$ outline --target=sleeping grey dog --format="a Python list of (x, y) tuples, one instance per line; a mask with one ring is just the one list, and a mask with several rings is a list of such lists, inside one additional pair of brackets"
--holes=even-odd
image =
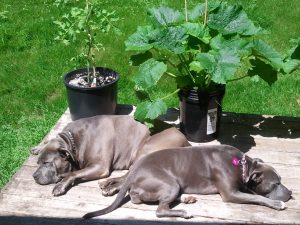
[(252, 159), (234, 147), (223, 145), (211, 146), (176, 148), (154, 152), (147, 155), (136, 162), (131, 168), (125, 182), (119, 192), (115, 200), (111, 205), (104, 209), (86, 214), (83, 218), (89, 218), (106, 214), (114, 210), (119, 207), (128, 190), (132, 203), (153, 202), (158, 202), (159, 204), (155, 214), (159, 217), (177, 217), (190, 218), (191, 216), (184, 210), (174, 210), (170, 209), (170, 204), (176, 200), (180, 193), (193, 194), (214, 194), (219, 193), (225, 202), (257, 204), (266, 206), (274, 209), (281, 210), (285, 208), (284, 201), (288, 201), (291, 197), (291, 193), (280, 181), (280, 177), (274, 169), (257, 159)]
[(131, 116), (119, 115), (111, 116), (98, 116), (77, 120), (68, 124), (57, 137), (32, 149), (32, 154), (39, 154), (38, 163), (38, 167), (33, 176), (35, 180), (38, 184), (48, 184), (57, 183), (53, 190), (53, 195), (57, 196), (65, 194), (76, 182), (93, 180), (108, 177), (113, 170), (122, 170), (127, 169), (140, 157), (151, 152), (167, 148), (190, 145), (184, 135), (175, 128), (170, 128), (151, 136), (148, 128), (144, 125), (134, 120)]

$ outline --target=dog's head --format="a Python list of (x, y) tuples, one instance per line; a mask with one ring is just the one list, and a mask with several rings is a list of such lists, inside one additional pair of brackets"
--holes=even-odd
[(39, 153), (38, 164), (39, 165), (37, 169), (34, 173), (33, 176), (36, 182), (36, 183), (44, 185), (49, 184), (56, 183), (63, 179), (59, 176), (62, 174), (71, 171), (72, 167), (69, 158), (69, 152), (66, 148), (65, 142), (59, 138), (54, 138), (40, 147)]
[(254, 161), (251, 167), (251, 171), (247, 179), (247, 188), (254, 193), (260, 195), (264, 196), (273, 200), (278, 200), (286, 202), (287, 201), (291, 198), (292, 192), (288, 189), (282, 184), (281, 183), (281, 178), (275, 170), (274, 168), (258, 160), (254, 160)]

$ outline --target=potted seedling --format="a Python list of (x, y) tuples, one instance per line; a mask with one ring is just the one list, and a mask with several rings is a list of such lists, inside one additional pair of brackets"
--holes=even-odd
[[(299, 66), (299, 60), (292, 57), (294, 52), (300, 46), (298, 41), (290, 52), (284, 56), (277, 52), (268, 44), (257, 37), (265, 32), (253, 23), (240, 5), (230, 5), (225, 2), (214, 1), (201, 3), (189, 11), (185, 0), (185, 8), (182, 12), (163, 5), (157, 8), (153, 8), (148, 11), (149, 21), (148, 25), (137, 27), (137, 31), (130, 36), (125, 43), (127, 51), (134, 51), (132, 58), (133, 64), (139, 66), (133, 78), (138, 95), (142, 101), (137, 105), (135, 115), (136, 119), (149, 122), (168, 111), (165, 99), (172, 95), (177, 94), (180, 100), (180, 129), (185, 134), (190, 141), (201, 142), (209, 141), (216, 138), (221, 111), (221, 104), (227, 83), (248, 77), (255, 81), (262, 79), (270, 85), (276, 81), (278, 73), (289, 73)], [(163, 79), (167, 78), (171, 81), (175, 82), (174, 89), (165, 95), (157, 98), (154, 92)]]
[(112, 30), (117, 34), (120, 32), (114, 24), (118, 19), (114, 13), (101, 8), (101, 2), (97, 0), (86, 0), (82, 5), (71, 7), (69, 12), (63, 16), (60, 21), (54, 21), (59, 30), (56, 40), (60, 41), (67, 46), (73, 43), (77, 43), (81, 46), (79, 55), (72, 58), (72, 61), (85, 64), (86, 68), (77, 69), (68, 73), (64, 77), (64, 83), (66, 87), (69, 107), (72, 119), (76, 120), (80, 118), (93, 116), (103, 114), (115, 114), (117, 102), (117, 83), (119, 79), (119, 74), (112, 69), (101, 67), (96, 67), (95, 62), (95, 57), (96, 53), (104, 49), (103, 45), (99, 40), (101, 35), (106, 34)]

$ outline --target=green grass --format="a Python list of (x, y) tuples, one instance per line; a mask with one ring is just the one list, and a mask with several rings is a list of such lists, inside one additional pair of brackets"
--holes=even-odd
[[(69, 60), (78, 52), (79, 46), (72, 46), (67, 48), (54, 40), (57, 30), (52, 21), (58, 19), (64, 12), (62, 7), (58, 8), (53, 5), (53, 0), (21, 0), (17, 1), (4, 0), (0, 1), (0, 12), (7, 11), (7, 19), (0, 18), (0, 114), (0, 189), (5, 184), (28, 156), (30, 147), (38, 144), (55, 123), (67, 107), (64, 87), (62, 81), (62, 76), (75, 67)], [(300, 98), (300, 72), (296, 71), (293, 75), (281, 76), (272, 88), (264, 83), (253, 83), (248, 80), (239, 81), (228, 85), (224, 102), (224, 110), (236, 112), (279, 115), (288, 116), (300, 116), (300, 107), (298, 102)], [(136, 27), (146, 23), (146, 8), (159, 5), (162, 1), (156, 0), (119, 0), (111, 1), (107, 0), (102, 2), (105, 8), (115, 10), (121, 19), (118, 25), (123, 32), (121, 36), (110, 35), (102, 37), (106, 49), (105, 53), (99, 54), (96, 59), (99, 66), (106, 66), (114, 69), (122, 75), (119, 84), (119, 103), (137, 104), (134, 90), (134, 86), (130, 79), (135, 69), (128, 64), (130, 53), (124, 51), (124, 40), (135, 31)], [(298, 11), (300, 7), (300, 0), (271, 0), (259, 1), (229, 0), (229, 2), (238, 2), (243, 4), (250, 17), (256, 21), (269, 31), (270, 35), (263, 37), (268, 43), (273, 44), (278, 51), (286, 51), (289, 47), (288, 42), (290, 38), (299, 38), (300, 22), (300, 15)], [(183, 8), (183, 1), (164, 0), (163, 2), (178, 9)], [(178, 98), (169, 98), (169, 106), (178, 106)], [(165, 87), (156, 94), (161, 95), (171, 87), (166, 83)], [(189, 0), (192, 7), (199, 0)]]

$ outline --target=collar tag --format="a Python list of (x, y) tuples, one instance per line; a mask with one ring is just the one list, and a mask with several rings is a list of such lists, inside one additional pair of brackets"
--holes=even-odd
[(236, 167), (240, 166), (241, 164), (241, 160), (236, 157), (235, 156), (232, 160), (232, 164)]

